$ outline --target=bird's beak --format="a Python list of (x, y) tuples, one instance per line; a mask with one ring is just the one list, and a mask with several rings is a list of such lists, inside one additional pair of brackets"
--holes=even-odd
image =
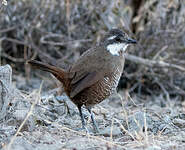
[(128, 44), (137, 44), (137, 41), (133, 39), (129, 38), (127, 38), (126, 41)]

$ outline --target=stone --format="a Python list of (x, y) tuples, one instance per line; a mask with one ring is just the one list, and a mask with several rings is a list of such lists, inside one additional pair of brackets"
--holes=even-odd
[(10, 65), (4, 65), (6, 66), (1, 66), (0, 69), (0, 120), (4, 119), (7, 113), (8, 106), (10, 102), (11, 92), (12, 76), (12, 69)]

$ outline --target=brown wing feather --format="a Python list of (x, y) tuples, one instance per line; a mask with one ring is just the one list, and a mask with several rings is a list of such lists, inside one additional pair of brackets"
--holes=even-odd
[(85, 71), (84, 72), (80, 71), (76, 71), (78, 72), (75, 72), (72, 78), (71, 83), (72, 85), (75, 84), (84, 78), (90, 73)]
[(102, 79), (103, 79), (104, 75), (103, 77), (103, 73), (101, 76), (101, 73), (93, 72), (89, 73), (91, 72), (88, 73), (85, 75), (79, 80), (70, 86), (73, 88), (71, 88), (70, 97), (72, 98), (85, 89), (96, 83), (98, 81)]
[(98, 81), (104, 78), (105, 72), (103, 68), (105, 67), (103, 60), (100, 54), (100, 51), (103, 51), (103, 47), (99, 46), (100, 47), (95, 47), (92, 49), (90, 49), (83, 54), (79, 59), (72, 67), (70, 71), (70, 75), (71, 73), (73, 77), (71, 79), (71, 88), (70, 97), (72, 98), (85, 89), (96, 83)]

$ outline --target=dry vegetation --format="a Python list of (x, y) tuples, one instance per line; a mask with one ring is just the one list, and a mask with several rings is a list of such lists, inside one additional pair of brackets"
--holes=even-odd
[[(185, 35), (185, 4), (184, 0), (123, 0), (98, 0), (94, 1), (88, 0), (37, 0), (33, 1), (21, 0), (8, 1), (7, 6), (5, 0), (0, 1), (0, 45), (1, 65), (8, 64), (13, 68), (13, 84), (10, 92), (13, 96), (9, 97), (10, 102), (6, 111), (7, 115), (2, 119), (0, 116), (0, 148), (9, 149), (94, 149), (126, 149), (131, 150), (136, 149), (159, 150), (180, 149), (185, 149)], [(99, 126), (102, 132), (100, 135), (87, 135), (82, 132), (78, 132), (74, 130), (81, 125), (77, 109), (68, 99), (65, 95), (59, 97), (60, 101), (55, 97), (62, 93), (56, 80), (50, 81), (52, 77), (46, 76), (43, 72), (33, 71), (30, 67), (26, 65), (25, 60), (31, 59), (35, 59), (65, 68), (76, 61), (83, 52), (93, 45), (98, 43), (103, 34), (112, 27), (122, 28), (132, 36), (137, 39), (139, 44), (134, 47), (130, 47), (126, 59), (125, 69), (119, 85), (119, 94), (116, 94), (93, 109)], [(33, 90), (40, 88), (42, 78), (45, 82), (40, 90)], [(4, 111), (0, 106), (0, 114)], [(88, 123), (90, 129), (92, 128), (90, 123)]]

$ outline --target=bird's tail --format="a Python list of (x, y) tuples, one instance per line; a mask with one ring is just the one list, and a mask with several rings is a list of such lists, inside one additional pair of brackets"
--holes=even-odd
[(27, 63), (34, 67), (44, 71), (52, 73), (56, 78), (64, 84), (64, 83), (67, 78), (67, 72), (64, 70), (60, 68), (47, 64), (45, 64), (45, 63), (34, 60), (30, 60), (28, 61), (27, 62)]

